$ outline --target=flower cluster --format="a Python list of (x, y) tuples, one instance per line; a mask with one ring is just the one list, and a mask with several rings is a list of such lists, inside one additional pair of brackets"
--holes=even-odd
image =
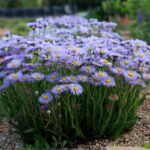
[(45, 86), (45, 93), (40, 93), (39, 102), (42, 104), (47, 104), (51, 102), (55, 96), (68, 92), (77, 95), (82, 94), (85, 84), (90, 84), (93, 86), (104, 86), (109, 88), (117, 86), (119, 78), (123, 81), (123, 84), (140, 85), (145, 87), (150, 77), (150, 47), (143, 41), (137, 39), (133, 40), (126, 40), (118, 34), (112, 31), (116, 27), (115, 23), (100, 22), (96, 19), (87, 19), (76, 16), (66, 16), (62, 17), (51, 17), (44, 19), (40, 18), (33, 22), (28, 23), (28, 25), (31, 29), (31, 31), (27, 37), (8, 34), (1, 39), (0, 44), (0, 90), (2, 91), (17, 82), (27, 82), (30, 84), (35, 84), (39, 82)]

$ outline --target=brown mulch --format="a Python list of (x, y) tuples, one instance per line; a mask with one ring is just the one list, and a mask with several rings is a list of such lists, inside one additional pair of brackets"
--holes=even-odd
[[(103, 140), (99, 140), (91, 141), (85, 144), (81, 144), (76, 146), (77, 147), (70, 150), (107, 150), (106, 146), (118, 145), (123, 146), (127, 146), (134, 147), (134, 146), (138, 147), (142, 147), (146, 144), (150, 144), (150, 95), (148, 95), (143, 105), (138, 109), (137, 116), (138, 116), (138, 120), (134, 127), (129, 131), (125, 133), (117, 139), (114, 141), (106, 140), (108, 139)], [(0, 150), (5, 150), (3, 149), (10, 150), (19, 150), (19, 148), (22, 144), (22, 141), (21, 141), (19, 136), (15, 133), (14, 129), (6, 122), (1, 124), (0, 125)]]
[(10, 29), (4, 28), (0, 28), (0, 38), (5, 35), (3, 34), (8, 31), (10, 31)]

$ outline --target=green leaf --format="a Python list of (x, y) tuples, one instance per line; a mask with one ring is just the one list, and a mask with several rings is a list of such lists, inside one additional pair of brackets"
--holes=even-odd
[(150, 144), (147, 144), (145, 145), (144, 146), (145, 149), (150, 149)]

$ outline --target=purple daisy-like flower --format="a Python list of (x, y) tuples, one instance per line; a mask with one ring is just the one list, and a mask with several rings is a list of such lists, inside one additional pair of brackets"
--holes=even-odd
[(116, 85), (115, 81), (113, 77), (108, 76), (106, 77), (102, 80), (102, 84), (108, 87), (112, 87)]
[(82, 82), (87, 82), (88, 81), (88, 77), (84, 75), (78, 75), (78, 80)]
[(54, 94), (60, 94), (64, 92), (65, 92), (64, 86), (62, 85), (58, 85), (54, 86), (51, 90), (51, 92)]
[(76, 66), (80, 66), (82, 63), (82, 61), (80, 60), (72, 60), (72, 65)]
[(51, 83), (58, 81), (59, 79), (59, 74), (57, 72), (53, 72), (55, 73), (52, 73), (46, 76), (46, 80), (49, 82), (53, 82)]
[(150, 73), (143, 73), (142, 76), (144, 80), (150, 80)]
[(20, 67), (21, 63), (22, 63), (22, 59), (14, 59), (8, 63), (6, 67), (9, 69), (14, 69)]
[(139, 85), (143, 87), (143, 88), (147, 86), (146, 85), (144, 81), (140, 79), (136, 79), (138, 80), (130, 80), (129, 83), (133, 85)]
[(70, 87), (69, 85), (71, 93), (75, 94), (73, 95), (78, 95), (82, 94), (83, 90), (82, 86), (78, 84), (70, 84)]
[(31, 75), (32, 79), (39, 81), (44, 79), (44, 74), (37, 72), (32, 74)]
[(98, 71), (100, 72), (95, 72), (95, 77), (99, 77), (97, 78), (102, 79), (108, 76), (108, 74), (107, 73), (103, 71)]
[(23, 74), (25, 75), (20, 76), (19, 81), (22, 82), (31, 81), (31, 76), (27, 74)]
[(39, 98), (39, 102), (42, 104), (47, 104), (53, 100), (53, 98), (52, 94), (47, 92), (47, 93), (42, 94)]
[(139, 71), (142, 72), (148, 72), (149, 70), (149, 68), (144, 66), (140, 67), (139, 66)]
[(94, 73), (96, 70), (94, 66), (82, 66), (80, 70), (82, 71), (80, 72), (90, 73)]
[(124, 73), (124, 69), (123, 69), (119, 67), (112, 67), (110, 70), (114, 73), (118, 75), (122, 75)]
[(123, 59), (125, 60), (121, 60), (120, 63), (121, 67), (125, 68), (129, 68), (129, 67), (134, 65), (133, 61), (130, 59)]
[(7, 82), (12, 83), (13, 83), (17, 81), (20, 81), (18, 80), (22, 77), (22, 73), (20, 72), (16, 72), (18, 73), (12, 73), (10, 74), (6, 77), (4, 82), (7, 83), (5, 82), (9, 83)]
[(101, 59), (100, 62), (100, 64), (108, 66), (112, 66), (112, 63), (110, 62), (106, 59)]
[(127, 80), (135, 80), (141, 77), (140, 76), (136, 71), (135, 71), (129, 70), (124, 72), (124, 76), (126, 79)]
[(59, 82), (62, 83), (69, 83), (70, 81), (69, 82), (68, 76), (64, 76), (60, 78)]
[(93, 75), (91, 79), (90, 80), (91, 84), (97, 86), (101, 84), (101, 79), (97, 76)]
[(78, 80), (79, 79), (75, 76), (68, 76), (69, 83), (70, 82), (77, 82)]

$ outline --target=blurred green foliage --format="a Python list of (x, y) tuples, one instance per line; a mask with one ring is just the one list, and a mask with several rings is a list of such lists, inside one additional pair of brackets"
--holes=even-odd
[(0, 3), (0, 8), (16, 8), (25, 7), (23, 8), (30, 7), (38, 7), (42, 5), (43, 0), (1, 0)]
[(3, 8), (20, 8), (25, 7), (23, 8), (30, 7), (38, 7), (43, 6), (58, 5), (66, 4), (71, 3), (76, 3), (78, 5), (83, 8), (89, 6), (96, 6), (103, 0), (91, 0), (93, 1), (89, 0), (3, 0), (5, 1), (1, 0), (0, 1), (0, 7)]
[(11, 30), (9, 31), (13, 34), (23, 35), (27, 35), (29, 31), (29, 29), (26, 24), (28, 22), (33, 21), (36, 19), (34, 18), (10, 18), (12, 19), (8, 18), (0, 18), (0, 28), (2, 29), (6, 29)]

